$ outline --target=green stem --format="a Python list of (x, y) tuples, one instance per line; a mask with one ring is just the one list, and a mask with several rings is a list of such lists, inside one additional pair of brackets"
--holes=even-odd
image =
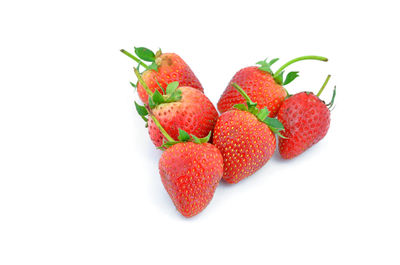
[(252, 103), (253, 103), (252, 101), (242, 88), (236, 83), (232, 83), (232, 86), (235, 87), (238, 92), (245, 98), (247, 102)]
[(327, 106), (330, 110), (333, 106), (336, 95), (336, 87), (335, 85), (333, 92), (332, 98), (329, 104), (327, 104)]
[(289, 61), (283, 65), (278, 69), (274, 75), (274, 79), (278, 77), (281, 72), (288, 66), (296, 62), (304, 60), (313, 60), (326, 61), (324, 62), (328, 61), (328, 59), (324, 57), (320, 56), (308, 55), (310, 56), (304, 56), (293, 59)]
[(331, 75), (328, 75), (324, 82), (324, 83), (318, 92), (316, 96), (319, 97), (323, 91), (331, 77)]
[(123, 49), (120, 50), (120, 51), (129, 57), (134, 60), (142, 66), (148, 70), (149, 68), (149, 66), (143, 63), (141, 60), (130, 53), (126, 51)]
[(147, 93), (150, 97), (153, 97), (153, 93), (154, 94), (147, 85), (143, 79), (141, 75), (137, 69), (137, 68), (134, 67), (134, 71), (136, 76), (137, 76), (139, 82), (143, 87)]
[(175, 141), (165, 130), (153, 114), (149, 114), (149, 115), (154, 122), (157, 127), (166, 139), (171, 142), (175, 142)]

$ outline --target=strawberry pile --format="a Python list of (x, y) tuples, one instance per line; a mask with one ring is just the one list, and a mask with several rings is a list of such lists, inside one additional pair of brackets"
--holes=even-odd
[(229, 183), (236, 183), (253, 174), (267, 163), (275, 152), (278, 138), (278, 149), (282, 159), (290, 159), (299, 155), (321, 140), (327, 133), (330, 123), (330, 113), (336, 93), (334, 88), (331, 102), (327, 104), (319, 98), (330, 78), (330, 74), (316, 95), (311, 92), (301, 92), (291, 96), (284, 87), (298, 77), (297, 71), (284, 74), (286, 67), (298, 61), (309, 60), (328, 61), (324, 56), (304, 56), (296, 58), (282, 65), (275, 73), (270, 67), (279, 59), (266, 60), (258, 62), (259, 66), (252, 66), (241, 69), (234, 75), (218, 102), (217, 106), (220, 114), (204, 93), (203, 87), (193, 72), (181, 57), (173, 53), (154, 52), (144, 47), (135, 48), (135, 55), (124, 50), (120, 51), (137, 62), (137, 66), (133, 68), (138, 81), (130, 84), (136, 88), (143, 105), (135, 103), (136, 110), (146, 123), (151, 141), (155, 146), (163, 151), (159, 164), (159, 173), (163, 184), (177, 210), (185, 217), (191, 217), (201, 212), (210, 202), (221, 179)]

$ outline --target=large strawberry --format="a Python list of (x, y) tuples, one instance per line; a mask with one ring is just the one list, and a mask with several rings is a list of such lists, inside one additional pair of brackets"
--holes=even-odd
[(330, 123), (330, 109), (333, 105), (334, 100), (336, 93), (336, 89), (334, 89), (333, 96), (331, 102), (327, 104), (319, 98), (330, 77), (329, 75), (319, 92), (315, 95), (311, 92), (302, 92), (291, 96), (284, 101), (278, 113), (278, 118), (284, 126), (285, 130), (282, 134), (285, 138), (279, 137), (279, 151), (283, 159), (290, 159), (297, 156), (322, 139), (327, 133)]
[(243, 88), (243, 89), (253, 101), (257, 102), (259, 107), (262, 108), (267, 107), (270, 112), (269, 117), (275, 117), (278, 111), (280, 106), (287, 95), (285, 88), (283, 86), (288, 84), (298, 77), (298, 72), (289, 72), (284, 80), (284, 69), (288, 66), (298, 61), (305, 60), (316, 60), (327, 61), (327, 58), (319, 56), (302, 56), (294, 59), (288, 62), (278, 69), (274, 74), (270, 67), (279, 59), (277, 58), (268, 62), (267, 59), (256, 63), (262, 66), (258, 67), (254, 66), (244, 68), (237, 72), (233, 77), (219, 100), (217, 107), (221, 114), (222, 113), (231, 109), (232, 109), (235, 104), (245, 103), (245, 100), (232, 85), (232, 83), (236, 83)]
[[(179, 128), (200, 138), (207, 136), (213, 129), (218, 117), (218, 113), (211, 101), (200, 91), (191, 87), (183, 86), (179, 87), (178, 82), (169, 83), (162, 95), (158, 90), (153, 93), (147, 86), (136, 69), (134, 70), (139, 80), (149, 95), (149, 104), (147, 108), (135, 104), (140, 115), (147, 121), (147, 117), (149, 110), (157, 119), (161, 125), (172, 138), (178, 140)], [(153, 120), (148, 120), (149, 133), (152, 141), (158, 148), (162, 145), (165, 138), (156, 125)]]
[(224, 172), (223, 179), (230, 183), (236, 183), (245, 178), (251, 175), (263, 166), (272, 156), (276, 148), (276, 141), (274, 132), (278, 132), (283, 129), (282, 124), (276, 119), (268, 117), (269, 112), (267, 108), (259, 110), (256, 105), (237, 84), (232, 84), (246, 100), (246, 105), (242, 104), (235, 105), (235, 109), (227, 111), (220, 116), (214, 129), (213, 136), (213, 143), (221, 152), (224, 159)]
[(162, 155), (159, 161), (159, 171), (163, 185), (171, 198), (178, 211), (185, 217), (191, 217), (202, 211), (209, 203), (213, 197), (216, 188), (223, 175), (223, 159), (221, 153), (214, 145), (207, 143), (211, 134), (204, 138), (198, 138), (181, 130), (177, 142), (168, 135), (154, 116), (150, 115), (164, 135), (168, 141), (164, 145), (167, 149)]
[[(135, 49), (135, 53), (139, 58), (124, 50), (120, 51), (128, 56), (138, 62), (138, 69), (140, 66), (146, 69), (142, 74), (143, 79), (151, 91), (153, 92), (157, 90), (161, 93), (163, 92), (160, 87), (166, 89), (167, 85), (175, 81), (179, 82), (181, 86), (188, 86), (197, 89), (203, 93), (203, 88), (201, 84), (190, 68), (181, 57), (174, 53), (162, 53), (160, 49), (156, 54), (144, 47), (140, 47)], [(138, 94), (143, 103), (147, 104), (149, 95), (143, 85), (137, 82), (137, 88)], [(143, 61), (150, 62), (150, 65), (145, 64)]]

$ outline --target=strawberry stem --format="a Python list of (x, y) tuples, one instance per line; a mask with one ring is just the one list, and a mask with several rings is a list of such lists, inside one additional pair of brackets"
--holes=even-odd
[(123, 49), (120, 50), (120, 51), (129, 57), (134, 60), (142, 66), (148, 70), (149, 68), (149, 66), (143, 63), (141, 60), (130, 53), (126, 51)]
[(254, 102), (252, 102), (252, 101), (242, 88), (236, 83), (232, 83), (232, 86), (236, 88), (236, 89), (246, 100), (248, 102), (251, 104), (254, 104)]
[(166, 131), (162, 126), (157, 119), (153, 114), (149, 114), (149, 115), (154, 122), (157, 127), (166, 139), (171, 142), (175, 142), (175, 141)]
[(153, 93), (154, 94), (147, 85), (142, 78), (142, 77), (138, 70), (134, 66), (134, 71), (136, 76), (137, 76), (139, 82), (143, 87), (147, 93), (150, 97), (153, 97)]
[(328, 59), (324, 57), (320, 56), (308, 55), (310, 56), (304, 56), (293, 59), (289, 61), (280, 67), (273, 76), (275, 80), (283, 70), (290, 65), (296, 62), (304, 60), (311, 60), (328, 61)]
[(316, 96), (319, 97), (323, 91), (331, 77), (331, 75), (328, 75), (319, 91), (318, 92)]

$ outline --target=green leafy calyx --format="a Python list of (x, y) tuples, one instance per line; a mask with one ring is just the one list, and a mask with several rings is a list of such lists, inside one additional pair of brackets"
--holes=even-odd
[[(286, 85), (290, 83), (299, 76), (298, 73), (300, 72), (296, 71), (292, 71), (294, 72), (289, 72), (286, 77), (284, 83), (283, 81), (283, 85)], [(282, 78), (283, 76), (283, 71), (282, 73)]]
[(181, 129), (179, 129), (178, 141), (173, 141), (167, 140), (169, 141), (164, 142), (162, 146), (160, 146), (160, 149), (164, 150), (178, 143), (187, 142), (193, 142), (199, 144), (208, 143), (211, 135), (211, 130), (209, 133), (206, 137), (200, 138), (199, 138), (192, 134), (193, 135), (190, 135), (185, 131)]
[(164, 89), (157, 81), (157, 83), (162, 91), (166, 94), (163, 95), (157, 90), (154, 91), (153, 95), (149, 95), (149, 107), (152, 109), (157, 106), (161, 104), (175, 102), (181, 100), (182, 96), (182, 91), (178, 88), (179, 86), (179, 82), (175, 81), (176, 82), (169, 83), (164, 91)]
[(291, 72), (287, 75), (285, 79), (284, 78), (284, 71), (282, 71), (278, 74), (275, 76), (274, 76), (274, 72), (272, 71), (271, 66), (279, 60), (279, 58), (275, 58), (269, 61), (268, 62), (268, 58), (265, 59), (265, 60), (257, 62), (260, 66), (258, 69), (269, 73), (273, 76), (276, 83), (278, 83), (280, 85), (286, 85), (293, 81), (293, 80), (299, 76), (298, 73), (299, 72)]
[(258, 63), (255, 63), (260, 65), (259, 69), (266, 72), (271, 73), (269, 74), (273, 75), (273, 71), (271, 70), (271, 66), (280, 59), (278, 58), (272, 59), (272, 60), (268, 62), (268, 58), (265, 59), (265, 60), (257, 62)]
[(271, 130), (273, 132), (282, 137), (283, 137), (280, 133), (281, 130), (284, 130), (283, 124), (277, 119), (268, 117), (269, 113), (270, 113), (267, 107), (266, 107), (262, 109), (261, 110), (257, 108), (257, 103), (256, 103), (252, 101), (241, 87), (235, 83), (231, 83), (237, 90), (246, 100), (246, 105), (244, 104), (238, 104), (234, 105), (234, 108), (244, 111), (250, 112), (251, 113), (256, 116), (259, 121), (265, 123)]
[(146, 126), (144, 127), (147, 127), (148, 117), (147, 117), (149, 113), (148, 112), (148, 111), (145, 106), (139, 105), (135, 100), (134, 104), (135, 102), (135, 107), (137, 111), (137, 112), (146, 123)]
[(138, 57), (144, 61), (149, 62), (155, 62), (155, 57), (156, 59), (154, 52), (147, 48), (143, 47), (135, 47), (135, 53)]

